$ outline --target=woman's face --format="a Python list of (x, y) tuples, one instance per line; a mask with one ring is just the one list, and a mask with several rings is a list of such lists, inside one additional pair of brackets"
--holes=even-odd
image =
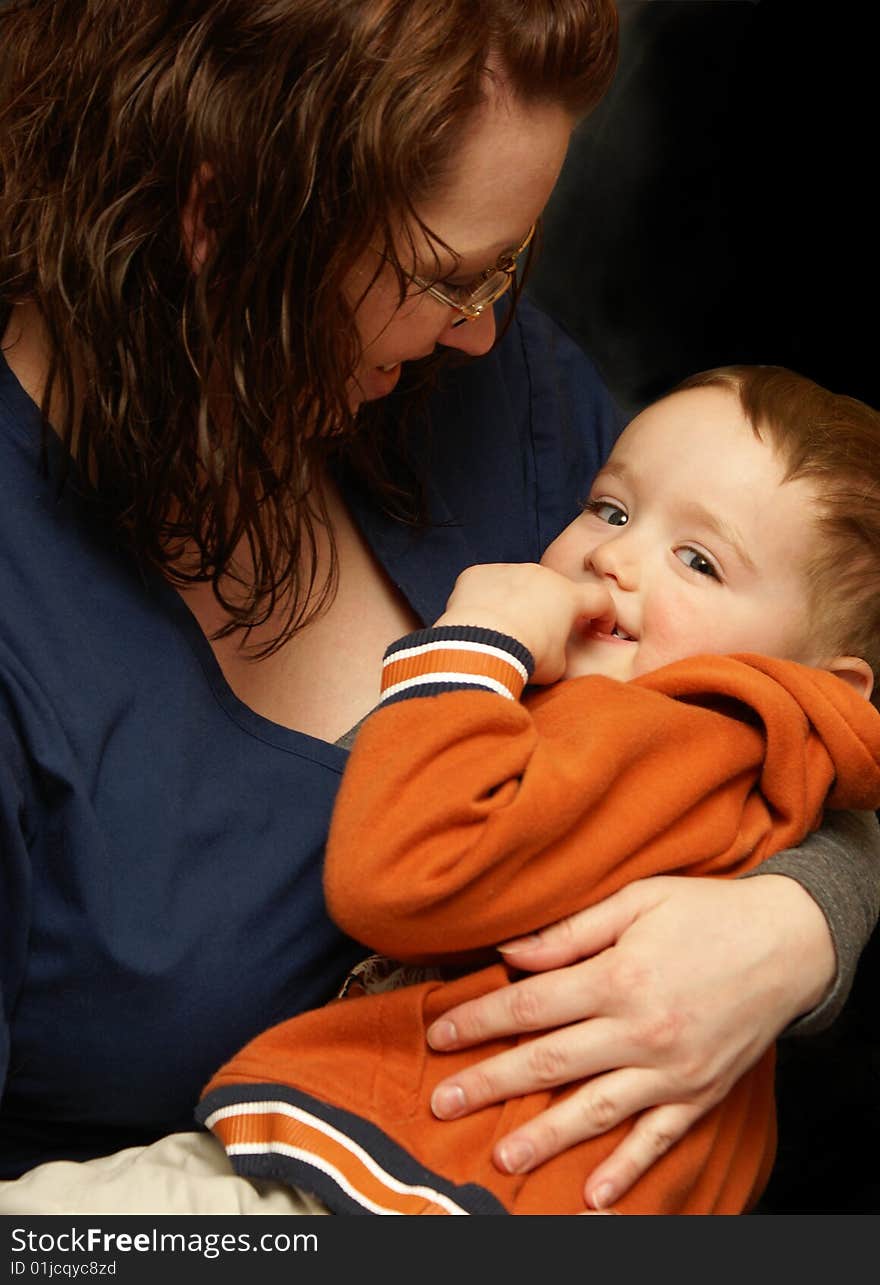
[[(459, 284), (471, 281), (508, 251), (518, 248), (549, 198), (565, 156), (573, 122), (566, 110), (558, 104), (525, 105), (510, 97), (496, 79), (491, 81), (490, 96), (464, 134), (445, 186), (419, 207), (418, 213), (426, 225), (459, 255), (458, 263), (446, 254), (437, 273), (432, 248), (426, 243), (411, 266), (412, 273), (442, 286), (443, 278)], [(462, 314), (414, 285), (401, 304), (395, 270), (385, 265), (372, 285), (366, 289), (378, 266), (374, 257), (355, 270), (349, 284), (349, 295), (357, 305), (356, 320), (362, 347), (360, 360), (350, 383), (350, 401), (353, 411), (363, 402), (387, 395), (396, 386), (403, 364), (431, 354), (438, 344), (474, 355), (486, 353), (495, 341), (495, 324), (491, 307), (477, 319), (454, 327)]]

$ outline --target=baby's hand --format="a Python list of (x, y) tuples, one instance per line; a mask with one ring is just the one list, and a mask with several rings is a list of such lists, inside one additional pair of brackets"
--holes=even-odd
[(564, 675), (566, 645), (573, 630), (593, 621), (605, 622), (610, 630), (614, 620), (613, 604), (607, 589), (599, 583), (578, 583), (546, 567), (533, 563), (483, 564), (467, 568), (458, 578), (443, 615), (435, 622), (437, 626), (453, 625), (484, 627), (512, 636), (529, 649), (535, 659), (535, 670), (531, 681), (540, 684), (552, 683)]

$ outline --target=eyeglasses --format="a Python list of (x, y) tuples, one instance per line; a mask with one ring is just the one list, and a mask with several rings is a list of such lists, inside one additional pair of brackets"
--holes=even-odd
[(467, 321), (475, 321), (510, 288), (515, 279), (518, 260), (532, 241), (536, 228), (534, 223), (518, 248), (499, 257), (494, 267), (487, 269), (476, 278), (460, 286), (446, 282), (441, 285), (435, 284), (415, 275), (411, 275), (411, 280), (438, 301), (463, 313), (453, 326), (458, 326)]

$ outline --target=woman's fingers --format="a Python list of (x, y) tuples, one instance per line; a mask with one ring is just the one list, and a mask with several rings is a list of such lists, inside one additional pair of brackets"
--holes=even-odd
[(585, 1201), (595, 1210), (606, 1210), (617, 1201), (683, 1136), (706, 1111), (708, 1102), (671, 1104), (644, 1110), (657, 1099), (656, 1077), (645, 1071), (626, 1071), (599, 1076), (513, 1133), (500, 1140), (493, 1152), (493, 1162), (505, 1172), (524, 1173), (585, 1139), (599, 1135), (636, 1115), (634, 1123), (612, 1153), (585, 1179)]
[(657, 903), (663, 894), (661, 876), (647, 882), (639, 880), (591, 907), (576, 913), (534, 934), (502, 944), (499, 949), (507, 962), (518, 969), (538, 971), (559, 967), (595, 954), (614, 944), (640, 914)]
[[(628, 1066), (635, 1050), (619, 1038), (621, 1024), (609, 1019), (598, 1018), (526, 1041), (458, 1072), (437, 1086), (431, 1100), (432, 1110), (440, 1119), (452, 1119), (491, 1104), (532, 1092), (575, 1082), (619, 1065)], [(603, 1130), (599, 1128), (588, 1132), (580, 1131), (581, 1138)], [(605, 1130), (622, 1116), (604, 1124)], [(597, 1101), (596, 1109), (604, 1112), (604, 1107)]]
[(626, 1135), (610, 1155), (588, 1178), (585, 1184), (585, 1199), (596, 1211), (604, 1211), (614, 1202), (620, 1199), (651, 1167), (659, 1158), (684, 1136), (705, 1111), (705, 1105), (675, 1104), (656, 1107), (640, 1116)]
[[(529, 937), (506, 943), (500, 948), (507, 962), (516, 968), (546, 975), (524, 979), (448, 1011), (427, 1030), (428, 1045), (437, 1051), (469, 1047), (500, 1036), (552, 1028), (591, 1016), (608, 998), (606, 969), (599, 953), (612, 946), (642, 912), (663, 897), (662, 878), (635, 883), (593, 907), (573, 915)], [(581, 960), (583, 967), (563, 967)]]
[[(594, 1210), (606, 1210), (620, 1199), (633, 1185), (707, 1110), (716, 1094), (705, 1094), (698, 1102), (653, 1106), (660, 1094), (669, 1094), (672, 1088), (649, 1069), (626, 1069), (596, 1076), (513, 1133), (500, 1140), (493, 1152), (493, 1162), (506, 1173), (526, 1173), (573, 1145), (602, 1134), (635, 1116), (635, 1122), (616, 1148), (585, 1181), (585, 1198)], [(504, 1054), (458, 1076), (435, 1090), (435, 1101), (450, 1103), (450, 1112), (434, 1109), (444, 1119), (517, 1094), (519, 1081), (519, 1066)], [(568, 1050), (549, 1036), (525, 1046), (548, 1045), (543, 1054), (536, 1050), (522, 1073), (532, 1088), (538, 1075), (549, 1086), (575, 1079), (568, 1057), (575, 1055), (575, 1040)], [(597, 1046), (608, 1047), (607, 1022), (598, 1022)], [(577, 1057), (583, 1055), (582, 1038)]]
[[(436, 1052), (470, 1047), (498, 1037), (555, 1028), (596, 1015), (616, 1016), (630, 999), (629, 990), (637, 978), (606, 952), (640, 916), (663, 900), (668, 882), (661, 877), (633, 884), (595, 906), (571, 916), (530, 937), (506, 944), (501, 949), (508, 963), (536, 974), (451, 1009), (427, 1029), (427, 1042)], [(615, 1063), (606, 1058), (605, 1063), (584, 1074), (606, 1069)]]
[[(657, 1093), (656, 1076), (650, 1071), (629, 1069), (595, 1077), (498, 1142), (493, 1152), (493, 1160), (498, 1167), (507, 1172), (525, 1173), (577, 1143), (603, 1134), (655, 1102)], [(621, 1175), (630, 1155), (641, 1154), (647, 1144), (647, 1138), (641, 1150), (625, 1153), (620, 1165), (612, 1171), (603, 1165), (604, 1181), (617, 1180), (623, 1190)]]
[(437, 1052), (473, 1046), (500, 1036), (556, 1028), (591, 1015), (601, 1000), (604, 986), (603, 970), (596, 961), (590, 961), (590, 969), (576, 966), (550, 973), (544, 973), (515, 982), (452, 1009), (430, 1026), (427, 1032), (428, 1044)]

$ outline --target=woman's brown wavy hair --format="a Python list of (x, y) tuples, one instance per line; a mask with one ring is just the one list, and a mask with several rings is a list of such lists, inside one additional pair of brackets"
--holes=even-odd
[[(551, 100), (581, 115), (599, 100), (614, 73), (618, 22), (612, 0), (81, 0), (20, 0), (0, 10), (0, 331), (18, 302), (36, 302), (49, 340), (52, 365), (42, 411), (46, 419), (54, 388), (65, 411), (56, 429), (126, 545), (142, 565), (159, 566), (172, 581), (210, 580), (235, 629), (263, 624), (282, 603), (284, 624), (266, 651), (279, 644), (326, 602), (335, 585), (335, 552), (327, 584), (315, 586), (315, 525), (327, 519), (320, 492), (309, 483), (314, 460), (332, 438), (351, 434), (363, 473), (382, 479), (382, 440), (355, 432), (345, 387), (358, 359), (357, 329), (342, 284), (369, 244), (384, 250), (405, 290), (404, 246), (391, 229), (420, 227), (415, 206), (441, 182), (466, 118), (482, 100), (487, 62), (493, 58), (523, 101)], [(198, 176), (206, 176), (202, 212), (213, 242), (200, 271), (192, 272), (181, 221)], [(254, 572), (225, 592), (237, 546), (249, 549)]]

